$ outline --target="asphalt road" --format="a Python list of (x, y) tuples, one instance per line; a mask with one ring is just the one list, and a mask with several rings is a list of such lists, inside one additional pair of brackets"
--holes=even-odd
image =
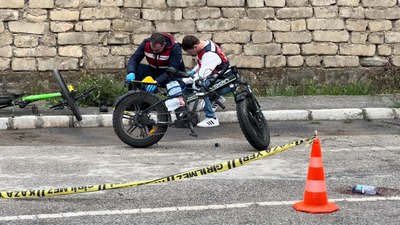
[[(310, 154), (310, 146), (302, 145), (284, 152), (223, 173), (215, 174), (179, 181), (133, 188), (46, 198), (14, 200), (0, 199), (0, 224), (399, 224), (400, 204), (400, 164), (400, 120), (361, 121), (285, 122), (270, 122), (271, 146), (277, 146), (312, 135), (317, 129), (322, 145), (324, 166), (329, 198), (339, 206), (340, 211), (328, 214), (308, 214), (295, 211), (291, 205), (303, 198)], [(133, 149), (120, 142), (111, 128), (82, 128), (15, 130), (0, 131), (0, 191), (36, 189), (147, 180), (219, 163), (251, 154), (255, 152), (246, 141), (237, 124), (223, 124), (220, 128), (197, 129), (199, 138), (190, 137), (186, 130), (170, 129), (159, 144), (147, 149)], [(351, 185), (364, 184), (378, 186), (379, 196), (370, 196), (351, 194)]]

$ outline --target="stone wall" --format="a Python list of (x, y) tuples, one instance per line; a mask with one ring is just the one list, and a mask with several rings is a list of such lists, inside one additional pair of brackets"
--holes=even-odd
[[(63, 70), (112, 69), (123, 70), (130, 56), (141, 41), (155, 31), (164, 31), (173, 33), (180, 42), (185, 34), (195, 34), (204, 39), (211, 39), (220, 44), (229, 56), (231, 63), (240, 67), (261, 69), (272, 68), (315, 68), (320, 69), (355, 68), (393, 66), (400, 67), (400, 0), (0, 0), (0, 71), (47, 71), (56, 67)], [(192, 57), (184, 56), (187, 67), (193, 66)]]

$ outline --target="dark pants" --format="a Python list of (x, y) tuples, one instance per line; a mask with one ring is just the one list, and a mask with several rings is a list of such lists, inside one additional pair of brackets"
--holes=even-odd
[[(166, 85), (169, 81), (170, 80), (168, 74), (165, 73), (166, 69), (154, 68), (148, 65), (143, 64), (139, 64), (136, 71), (135, 75), (136, 77), (135, 79), (140, 81), (144, 79), (145, 77), (150, 76), (160, 84), (160, 86), (165, 87)], [(178, 68), (179, 71), (185, 71), (184, 65), (182, 64), (181, 68)]]

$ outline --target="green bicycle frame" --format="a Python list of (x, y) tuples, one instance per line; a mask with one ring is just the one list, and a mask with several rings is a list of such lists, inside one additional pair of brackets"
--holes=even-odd
[(30, 102), (35, 101), (46, 99), (58, 97), (61, 97), (62, 96), (61, 93), (57, 92), (59, 93), (49, 93), (45, 94), (31, 95), (26, 96), (22, 97), (22, 101), (26, 101)]

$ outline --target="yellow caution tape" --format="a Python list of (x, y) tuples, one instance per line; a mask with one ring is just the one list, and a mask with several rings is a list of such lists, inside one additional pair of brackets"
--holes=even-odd
[(243, 157), (214, 165), (198, 169), (187, 171), (157, 179), (147, 181), (143, 181), (120, 183), (91, 185), (76, 187), (69, 187), (37, 190), (15, 191), (6, 191), (0, 192), (0, 198), (22, 198), (43, 197), (47, 197), (92, 192), (114, 189), (130, 188), (144, 185), (162, 183), (196, 177), (202, 176), (204, 175), (222, 172), (239, 167), (257, 160), (265, 158), (284, 151), (299, 145), (303, 143), (312, 141), (315, 136), (310, 138), (294, 141), (291, 143), (265, 150)]

